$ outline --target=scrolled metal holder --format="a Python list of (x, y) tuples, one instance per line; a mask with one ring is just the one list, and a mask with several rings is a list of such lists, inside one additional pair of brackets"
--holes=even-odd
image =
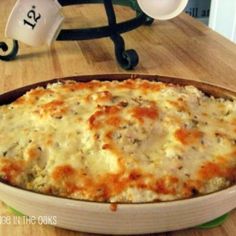
[[(138, 64), (139, 60), (138, 54), (134, 49), (130, 49), (126, 50), (124, 40), (120, 34), (130, 31), (142, 25), (151, 25), (154, 20), (143, 13), (141, 9), (140, 9), (136, 0), (61, 0), (57, 1), (63, 6), (66, 6), (78, 4), (88, 4), (103, 3), (104, 5), (108, 20), (108, 25), (100, 27), (83, 29), (63, 29), (61, 30), (57, 39), (59, 41), (85, 40), (92, 39), (96, 39), (106, 37), (110, 37), (114, 44), (115, 55), (117, 60), (121, 67), (127, 70), (132, 69)], [(132, 19), (119, 23), (117, 23), (116, 16), (113, 4), (116, 5), (126, 6), (132, 8), (136, 13), (136, 17)], [(13, 48), (8, 53), (4, 55), (0, 55), (0, 60), (9, 61), (16, 57), (19, 49), (18, 43), (15, 39), (13, 42)], [(8, 45), (4, 42), (0, 42), (0, 47), (4, 52), (8, 51)]]
[(18, 52), (19, 48), (18, 41), (14, 40), (13, 41), (13, 46), (11, 50), (9, 51), (9, 46), (8, 47), (7, 43), (3, 42), (0, 42), (0, 49), (4, 52), (5, 52), (10, 51), (7, 53), (5, 54), (7, 55), (0, 55), (0, 60), (7, 61), (13, 60), (16, 56)]

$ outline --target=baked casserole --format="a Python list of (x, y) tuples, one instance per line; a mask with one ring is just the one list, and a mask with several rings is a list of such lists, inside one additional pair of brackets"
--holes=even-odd
[(182, 86), (169, 83), (149, 81), (140, 79), (130, 79), (123, 81), (94, 81), (86, 82), (64, 81), (48, 84), (46, 88), (38, 87), (29, 91), (10, 104), (0, 106), (0, 180), (11, 185), (41, 193), (63, 197), (84, 200), (104, 202), (122, 202), (126, 203), (164, 201), (184, 199), (217, 191), (234, 184), (236, 179), (236, 100), (217, 98), (205, 94), (194, 86)]

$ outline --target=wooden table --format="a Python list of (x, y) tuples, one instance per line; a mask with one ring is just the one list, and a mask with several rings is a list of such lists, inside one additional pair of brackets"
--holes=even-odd
[[(136, 49), (140, 57), (140, 62), (134, 73), (146, 73), (180, 77), (195, 80), (205, 81), (232, 89), (236, 91), (236, 46), (232, 43), (195, 20), (184, 14), (170, 21), (156, 22), (150, 27), (144, 26), (137, 29), (124, 35), (127, 47)], [(20, 54), (15, 61), (7, 62), (0, 61), (0, 93), (28, 84), (57, 77), (72, 76), (86, 74), (121, 73), (126, 73), (116, 63), (114, 56), (113, 43), (108, 39), (101, 39), (77, 42), (57, 42), (52, 45), (51, 48), (45, 47), (32, 48), (24, 45), (20, 45)], [(106, 18), (102, 6), (92, 6), (84, 5), (64, 8), (64, 13), (66, 17), (65, 25), (69, 27), (85, 27), (101, 25), (106, 23)], [(87, 235), (81, 233), (69, 231), (48, 226), (30, 225), (0, 225), (0, 235), (9, 235), (64, 236)], [(236, 235), (236, 209), (230, 215), (229, 219), (220, 227), (207, 230), (191, 229), (175, 232), (159, 234), (172, 236), (183, 235), (193, 236), (226, 235)], [(4, 39), (4, 30), (7, 18), (15, 1), (13, 0), (1, 0), (0, 5), (0, 41)], [(119, 21), (130, 18), (135, 14), (132, 11), (126, 8), (117, 7), (116, 9)], [(6, 207), (0, 204), (0, 215), (7, 215), (11, 214)]]

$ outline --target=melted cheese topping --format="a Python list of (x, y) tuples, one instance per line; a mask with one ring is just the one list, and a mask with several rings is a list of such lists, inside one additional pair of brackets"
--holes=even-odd
[(50, 84), (45, 88), (39, 87), (28, 92), (11, 104), (0, 107), (0, 179), (13, 185), (38, 192), (71, 198), (95, 201), (122, 202), (139, 202), (164, 201), (187, 198), (200, 194), (204, 194), (216, 191), (235, 183), (236, 177), (236, 102), (207, 96), (193, 86), (180, 86), (158, 82), (150, 82), (143, 80), (127, 80), (123, 82), (104, 82), (94, 81), (86, 83), (69, 82)]

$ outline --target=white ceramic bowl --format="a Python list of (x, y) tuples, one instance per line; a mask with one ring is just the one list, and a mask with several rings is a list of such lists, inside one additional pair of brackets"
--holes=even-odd
[(155, 19), (160, 20), (168, 20), (173, 18), (179, 15), (185, 8), (187, 6), (188, 0), (138, 0), (138, 3), (143, 12), (144, 12), (149, 16)]
[(219, 192), (186, 200), (182, 200), (170, 202), (160, 203), (128, 204), (118, 204), (116, 212), (111, 210), (111, 204), (107, 203), (98, 203), (67, 199), (39, 194), (23, 190), (0, 183), (0, 198), (8, 205), (29, 216), (57, 216), (57, 226), (63, 228), (84, 232), (107, 234), (141, 234), (162, 232), (175, 230), (192, 227), (207, 222), (220, 216), (236, 207), (236, 188), (235, 186)]

